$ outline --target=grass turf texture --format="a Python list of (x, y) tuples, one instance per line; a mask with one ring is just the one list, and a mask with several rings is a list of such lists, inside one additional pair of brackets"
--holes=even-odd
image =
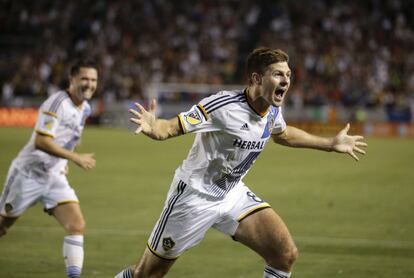
[[(380, 139), (368, 138), (368, 154), (357, 163), (347, 156), (338, 154), (288, 148), (269, 143), (245, 179), (246, 184), (259, 196), (270, 203), (286, 222), (300, 250), (300, 257), (295, 265), (293, 277), (309, 278), (348, 277), (358, 278), (369, 277), (414, 277), (414, 173), (413, 169), (414, 141), (398, 139)], [(127, 130), (86, 128), (79, 151), (96, 153), (97, 169), (87, 173), (70, 163), (69, 179), (78, 194), (87, 223), (87, 232), (85, 242), (85, 254), (84, 277), (112, 277), (127, 265), (133, 263), (141, 255), (149, 234), (159, 215), (175, 169), (185, 157), (192, 143), (192, 134), (162, 142), (153, 141), (141, 135), (135, 136)], [(36, 205), (24, 214), (6, 236), (0, 239), (0, 277), (65, 277), (61, 251), (63, 231), (53, 218), (43, 213), (40, 205)], [(263, 262), (255, 253), (216, 231), (211, 229), (202, 243), (181, 256), (167, 277), (189, 277), (194, 278), (225, 277), (247, 278), (262, 277)], [(0, 128), (0, 179), (4, 184), (9, 164), (30, 136), (31, 129)]]

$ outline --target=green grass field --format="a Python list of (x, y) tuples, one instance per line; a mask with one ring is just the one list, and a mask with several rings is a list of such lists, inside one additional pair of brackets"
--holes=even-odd
[[(292, 277), (308, 278), (349, 277), (355, 278), (372, 277), (414, 277), (414, 140), (368, 138), (368, 154), (357, 163), (347, 156), (338, 154), (287, 148), (270, 143), (245, 179), (246, 184), (258, 195), (270, 203), (286, 222), (301, 252)], [(85, 253), (84, 277), (112, 277), (127, 265), (133, 263), (140, 256), (152, 227), (160, 213), (165, 196), (175, 169), (185, 157), (192, 143), (192, 135), (161, 142), (155, 142), (143, 136), (134, 136), (128, 130), (86, 128), (80, 152), (95, 152), (98, 166), (93, 172), (84, 172), (72, 164), (69, 178), (79, 197), (87, 222)], [(36, 205), (24, 214), (7, 236), (0, 239), (0, 277), (50, 277), (65, 277), (61, 249), (63, 232), (54, 219), (43, 213), (40, 205)], [(212, 229), (201, 244), (183, 255), (177, 262), (167, 277), (180, 277), (203, 278), (218, 277), (253, 278), (262, 277), (263, 262), (255, 253)], [(0, 128), (0, 181), (4, 182), (10, 162), (29, 138), (31, 129)]]

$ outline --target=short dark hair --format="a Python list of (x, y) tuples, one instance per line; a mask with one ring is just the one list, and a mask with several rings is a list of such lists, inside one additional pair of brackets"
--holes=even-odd
[(283, 51), (279, 49), (274, 49), (263, 47), (259, 48), (255, 48), (248, 56), (246, 62), (246, 74), (250, 80), (251, 74), (255, 72), (260, 74), (264, 74), (268, 66), (274, 63), (283, 62), (289, 62), (289, 56)]
[(82, 68), (93, 68), (97, 70), (98, 70), (98, 68), (97, 64), (94, 60), (90, 59), (77, 59), (73, 64), (70, 69), (70, 75), (71, 77), (76, 76), (79, 72), (81, 67)]

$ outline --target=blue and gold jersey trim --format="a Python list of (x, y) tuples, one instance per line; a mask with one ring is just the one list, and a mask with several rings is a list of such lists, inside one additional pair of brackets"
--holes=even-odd
[(55, 136), (46, 132), (39, 130), (35, 130), (35, 132), (41, 135), (47, 136), (53, 138), (55, 138)]
[(197, 108), (201, 111), (203, 116), (204, 116), (205, 120), (208, 120), (208, 114), (205, 108), (199, 103), (198, 105), (197, 103)]
[(43, 114), (49, 115), (53, 117), (58, 118), (58, 115), (55, 113), (48, 111), (43, 111)]
[(257, 114), (263, 118), (268, 112), (269, 111), (269, 107), (265, 112), (262, 113), (258, 112), (253, 106), (250, 101), (247, 95), (247, 90), (244, 90), (244, 94), (245, 94), (246, 101), (249, 107)]
[(261, 210), (266, 208), (270, 208), (271, 207), (268, 203), (264, 203), (262, 204), (257, 206), (250, 210), (238, 217), (238, 222), (242, 221), (244, 219), (250, 215)]
[(184, 125), (182, 117), (179, 113), (177, 116), (179, 121), (179, 124), (180, 128), (183, 133), (184, 134), (188, 133), (187, 132)]
[(148, 248), (151, 252), (152, 253), (156, 256), (162, 259), (167, 260), (175, 260), (180, 256), (173, 257), (169, 257), (163, 256), (159, 254), (151, 247), (149, 243), (147, 243), (147, 246)]

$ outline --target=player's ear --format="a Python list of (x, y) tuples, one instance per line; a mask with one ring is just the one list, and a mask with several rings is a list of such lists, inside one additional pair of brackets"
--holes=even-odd
[(253, 72), (252, 75), (252, 80), (254, 85), (261, 85), (262, 81), (260, 74), (259, 74), (255, 72)]

